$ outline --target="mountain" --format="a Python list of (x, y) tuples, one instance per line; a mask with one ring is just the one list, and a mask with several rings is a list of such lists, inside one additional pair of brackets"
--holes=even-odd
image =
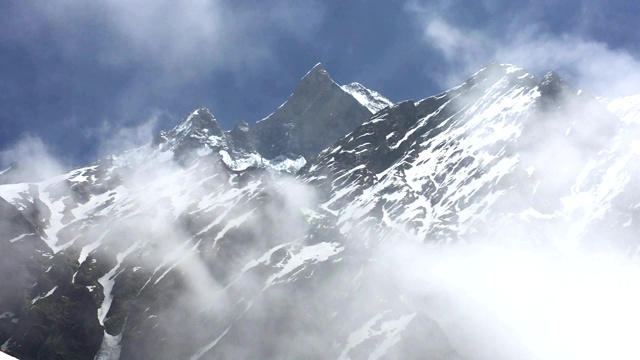
[[(491, 63), (454, 89), (417, 101), (394, 103), (357, 83), (339, 87), (318, 64), (302, 78), (290, 98), (272, 114), (252, 125), (242, 122), (225, 132), (208, 109), (196, 109), (171, 130), (161, 132), (152, 143), (39, 182), (0, 185), (0, 261), (4, 276), (0, 285), (0, 350), (21, 359), (256, 359), (405, 359), (483, 359), (546, 358), (496, 310), (490, 311), (468, 295), (473, 286), (443, 281), (468, 271), (483, 274), (472, 253), (480, 243), (548, 251), (558, 258), (574, 249), (595, 253), (604, 249), (627, 255), (635, 252), (638, 227), (638, 148), (632, 101), (602, 102), (574, 88), (552, 71), (540, 80), (517, 66)], [(458, 251), (461, 245), (463, 256), (452, 259), (448, 252)]]
[(266, 167), (277, 172), (282, 171), (294, 173), (307, 161), (336, 140), (366, 120), (383, 105), (388, 106), (391, 102), (376, 92), (356, 83), (342, 87), (334, 82), (321, 64), (316, 64), (300, 81), (292, 95), (273, 113), (251, 126), (245, 122), (240, 122), (229, 131), (222, 131), (213, 115), (205, 108), (198, 109), (184, 118), (179, 126), (167, 132), (162, 132), (156, 140), (154, 144), (163, 144), (163, 150), (174, 152), (175, 156), (181, 157), (198, 148), (220, 154), (227, 166), (235, 170), (243, 170), (249, 167)]
[(256, 123), (254, 127), (249, 130), (250, 136), (254, 139), (258, 152), (268, 159), (291, 153), (301, 155), (308, 159), (366, 120), (372, 115), (371, 111), (350, 93), (346, 91), (333, 81), (321, 64), (316, 64), (302, 79), (289, 99), (284, 103), (273, 113)]
[[(555, 74), (549, 73), (540, 82), (522, 69), (507, 65), (491, 64), (460, 86), (441, 94), (417, 102), (407, 101), (381, 111), (350, 134), (322, 152), (314, 162), (306, 165), (298, 176), (329, 194), (324, 208), (338, 216), (338, 223), (350, 227), (357, 223), (369, 235), (380, 232), (394, 231), (399, 228), (413, 236), (438, 242), (450, 242), (476, 236), (493, 237), (503, 230), (495, 223), (510, 227), (524, 217), (530, 220), (555, 218), (566, 220), (569, 227), (575, 210), (565, 203), (577, 195), (578, 190), (591, 191), (575, 181), (585, 177), (600, 153), (618, 145), (617, 139), (625, 132), (619, 120), (599, 103), (567, 85)], [(613, 188), (602, 204), (593, 203), (594, 207), (610, 208), (617, 196), (624, 196), (633, 189)], [(610, 216), (633, 217), (635, 226), (635, 216), (629, 212)], [(589, 183), (591, 187), (613, 186), (607, 183)], [(486, 228), (487, 223), (494, 224), (494, 229)], [(559, 161), (548, 161), (554, 157)]]

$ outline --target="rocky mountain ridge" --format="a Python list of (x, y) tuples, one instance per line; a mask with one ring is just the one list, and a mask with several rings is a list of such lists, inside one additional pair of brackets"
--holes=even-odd
[(393, 103), (379, 94), (356, 83), (341, 87), (332, 80), (322, 65), (318, 63), (303, 77), (290, 97), (276, 111), (252, 125), (242, 121), (228, 131), (222, 131), (209, 109), (201, 108), (188, 115), (175, 129), (161, 133), (155, 143), (163, 143), (166, 150), (170, 149), (177, 154), (187, 153), (203, 146), (221, 155), (228, 166), (235, 170), (243, 170), (249, 167), (265, 167), (278, 171), (294, 173), (307, 161), (336, 140), (366, 120), (375, 112)]

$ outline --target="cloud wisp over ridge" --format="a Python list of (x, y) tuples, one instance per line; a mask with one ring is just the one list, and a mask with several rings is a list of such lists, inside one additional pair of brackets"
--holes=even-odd
[(501, 20), (491, 22), (490, 26), (481, 22), (467, 21), (464, 15), (455, 15), (458, 9), (445, 2), (408, 1), (405, 5), (405, 9), (413, 18), (421, 32), (423, 45), (437, 51), (445, 62), (449, 64), (449, 69), (443, 74), (434, 75), (443, 87), (449, 87), (464, 80), (464, 74), (472, 73), (491, 61), (515, 64), (540, 75), (550, 71), (557, 71), (570, 82), (598, 96), (617, 97), (640, 93), (640, 62), (635, 54), (628, 49), (613, 47), (606, 42), (593, 38), (586, 29), (590, 26), (589, 17), (582, 18), (578, 25), (571, 27), (571, 19), (567, 18), (567, 29), (550, 29), (548, 24), (543, 23), (536, 14), (541, 12), (538, 5), (530, 4), (506, 14), (497, 10), (499, 1), (493, 2), (484, 2), (479, 6), (484, 13), (492, 13)]

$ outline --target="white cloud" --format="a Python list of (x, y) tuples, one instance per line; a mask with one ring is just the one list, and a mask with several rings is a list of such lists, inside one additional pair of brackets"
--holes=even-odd
[[(635, 304), (640, 300), (640, 292), (635, 284), (640, 280), (640, 270), (608, 254), (596, 256), (579, 253), (569, 256), (542, 250), (532, 252), (530, 248), (504, 247), (487, 241), (472, 245), (459, 244), (440, 247), (405, 241), (388, 241), (376, 252), (377, 266), (384, 270), (388, 281), (404, 291), (408, 298), (433, 299), (425, 311), (441, 325), (455, 349), (466, 358), (483, 359), (631, 359), (638, 358), (640, 351), (634, 343), (639, 333), (640, 312)], [(442, 297), (439, 302), (433, 294)], [(416, 307), (423, 303), (417, 300)]]
[(427, 41), (433, 41), (433, 46), (440, 50), (447, 58), (451, 59), (458, 57), (469, 58), (469, 52), (477, 52), (482, 42), (470, 35), (466, 34), (462, 31), (452, 26), (440, 18), (436, 18), (425, 24), (424, 36)]
[[(422, 31), (424, 44), (438, 51), (449, 64), (450, 72), (446, 74), (434, 74), (435, 79), (447, 87), (456, 85), (491, 61), (516, 64), (535, 74), (540, 75), (552, 70), (557, 72), (575, 86), (600, 96), (615, 97), (640, 93), (640, 61), (629, 52), (623, 49), (613, 49), (608, 44), (594, 40), (579, 32), (556, 35), (543, 31), (544, 25), (526, 21), (525, 13), (509, 14), (495, 13), (496, 21), (492, 22), (493, 29), (474, 27), (467, 23), (457, 24), (451, 18), (455, 10), (443, 2), (432, 2), (408, 1), (405, 8), (414, 18)], [(491, 9), (490, 4), (485, 3), (485, 7)]]
[(159, 110), (155, 110), (151, 114), (145, 121), (133, 126), (119, 126), (113, 123), (107, 121), (103, 122), (102, 126), (94, 131), (94, 133), (85, 135), (97, 138), (99, 142), (99, 156), (105, 156), (113, 154), (119, 154), (124, 151), (142, 146), (151, 142), (156, 134), (158, 126), (162, 117), (168, 115)]
[(26, 135), (16, 142), (12, 147), (0, 152), (0, 171), (5, 169), (17, 163), (17, 171), (12, 171), (12, 181), (20, 182), (29, 181), (37, 181), (63, 173), (64, 167), (61, 162), (54, 157), (49, 148), (39, 137)]
[(55, 42), (56, 48), (69, 58), (80, 57), (96, 58), (97, 63), (107, 66), (143, 65), (156, 70), (168, 81), (180, 78), (186, 81), (193, 77), (217, 69), (252, 69), (274, 59), (274, 44), (281, 39), (305, 40), (321, 24), (324, 14), (323, 5), (315, 0), (292, 1), (284, 0), (246, 5), (220, 0), (190, 0), (177, 2), (166, 0), (100, 0), (83, 3), (67, 0), (52, 0), (44, 3), (24, 2), (12, 8), (9, 21), (4, 22), (2, 40), (16, 42), (38, 52), (37, 40), (47, 39)]
[(538, 72), (552, 70), (556, 70), (571, 81), (576, 81), (575, 85), (583, 88), (598, 95), (615, 97), (640, 93), (640, 62), (625, 50), (614, 50), (604, 43), (586, 39), (572, 35), (554, 37), (544, 34), (535, 34), (525, 33), (519, 34), (511, 43), (497, 45), (495, 52), (497, 59), (504, 59), (508, 62), (522, 65)]

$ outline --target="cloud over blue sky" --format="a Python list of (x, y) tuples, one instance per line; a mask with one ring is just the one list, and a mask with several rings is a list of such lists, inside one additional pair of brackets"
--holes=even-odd
[(439, 52), (449, 70), (437, 77), (444, 85), (453, 86), (478, 69), (488, 61), (496, 61), (517, 64), (536, 74), (554, 70), (578, 86), (598, 95), (616, 97), (640, 92), (640, 63), (637, 59), (638, 48), (625, 40), (634, 32), (640, 35), (632, 26), (616, 29), (613, 25), (609, 32), (602, 32), (602, 22), (608, 17), (609, 21), (628, 20), (626, 11), (632, 11), (625, 3), (605, 7), (595, 2), (566, 2), (559, 4), (549, 1), (523, 2), (516, 4), (498, 0), (478, 2), (474, 7), (458, 7), (457, 2), (441, 1), (409, 1), (406, 10), (413, 15), (422, 28), (424, 42)]
[(527, 68), (538, 76), (554, 69), (569, 80), (597, 95), (616, 96), (640, 92), (640, 76), (637, 44), (640, 37), (635, 18), (640, 6), (628, 1), (565, 2), (549, 1), (512, 2), (501, 0), (469, 1), (362, 1), (276, 0), (268, 2), (245, 0), (189, 0), (178, 3), (166, 0), (99, 0), (87, 2), (68, 0), (0, 2), (0, 101), (0, 150), (12, 147), (27, 135), (40, 138), (47, 147), (79, 164), (92, 161), (113, 147), (119, 151), (124, 144), (138, 144), (138, 139), (116, 140), (128, 131), (138, 134), (172, 126), (181, 116), (198, 106), (208, 106), (226, 129), (241, 119), (252, 123), (270, 113), (288, 97), (300, 77), (317, 62), (322, 62), (335, 80), (341, 83), (358, 81), (395, 101), (427, 97), (461, 81), (490, 61), (511, 62)]

